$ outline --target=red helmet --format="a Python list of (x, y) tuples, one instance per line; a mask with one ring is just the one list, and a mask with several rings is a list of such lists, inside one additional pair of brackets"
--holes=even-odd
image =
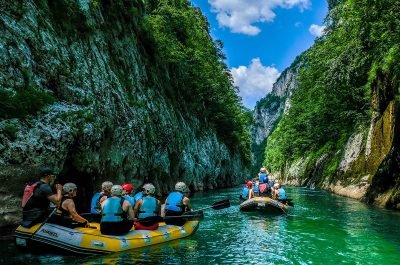
[(246, 185), (247, 187), (251, 188), (253, 184), (251, 181), (248, 181)]
[(123, 190), (124, 190), (129, 192), (133, 190), (133, 186), (130, 184), (125, 184), (122, 186)]

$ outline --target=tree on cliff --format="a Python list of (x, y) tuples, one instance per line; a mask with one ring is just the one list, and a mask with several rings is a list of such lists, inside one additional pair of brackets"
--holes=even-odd
[(222, 51), (222, 42), (211, 40), (209, 25), (207, 20), (198, 8), (194, 8), (188, 0), (181, 0), (168, 1), (162, 0), (152, 0), (147, 3), (147, 13), (143, 21), (143, 28), (154, 48), (153, 58), (155, 63), (167, 72), (171, 86), (167, 88), (169, 97), (176, 103), (186, 102), (190, 109), (201, 117), (205, 125), (215, 128), (220, 139), (233, 151), (238, 151), (246, 162), (250, 162), (250, 138), (247, 128), (247, 114), (241, 103), (237, 88), (233, 87), (233, 81), (228, 68), (224, 62), (225, 57)]
[[(348, 0), (346, 1), (330, 1), (332, 7), (326, 19), (327, 28), (324, 35), (316, 41), (315, 45), (302, 55), (303, 65), (299, 75), (299, 87), (292, 97), (292, 105), (288, 114), (283, 116), (275, 131), (269, 137), (266, 149), (266, 163), (276, 169), (282, 168), (285, 164), (305, 155), (313, 159), (317, 158), (324, 152), (341, 150), (352, 132), (360, 125), (367, 126), (371, 116), (371, 97), (374, 84), (386, 76), (387, 83), (380, 86), (391, 93), (382, 93), (394, 99), (398, 93), (400, 70), (399, 64), (400, 58), (400, 5), (398, 1), (384, 0)], [(338, 160), (332, 162), (328, 173), (333, 173), (338, 165)]]

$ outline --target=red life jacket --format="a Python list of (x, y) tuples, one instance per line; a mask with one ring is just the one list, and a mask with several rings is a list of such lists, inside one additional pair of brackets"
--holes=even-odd
[(262, 184), (260, 184), (259, 187), (261, 193), (262, 193), (267, 190), (268, 186), (268, 184), (266, 183)]
[(22, 199), (22, 207), (24, 208), (29, 200), (33, 195), (37, 187), (38, 188), (40, 186), (40, 182), (37, 182), (31, 185), (26, 185)]

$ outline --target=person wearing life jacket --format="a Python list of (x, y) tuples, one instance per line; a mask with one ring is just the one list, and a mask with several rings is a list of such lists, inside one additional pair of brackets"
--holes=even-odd
[(285, 191), (282, 187), (282, 186), (280, 182), (279, 183), (275, 183), (274, 186), (274, 190), (273, 197), (271, 198), (284, 201), (287, 200), (286, 192)]
[(133, 197), (135, 201), (135, 202), (142, 198), (143, 196), (143, 190), (144, 192), (143, 186), (141, 190), (141, 191), (135, 194)]
[(260, 187), (259, 180), (256, 180), (254, 184), (253, 183), (253, 188), (254, 196), (259, 196), (260, 194)]
[(136, 202), (133, 196), (132, 197), (133, 187), (131, 184), (124, 184), (123, 186), (122, 184), (123, 192), (123, 197), (131, 203), (132, 207), (136, 206), (135, 205), (135, 201)]
[(250, 181), (249, 180), (246, 184), (246, 186), (244, 187), (240, 196), (240, 199), (243, 200), (252, 199), (250, 198), (254, 197), (254, 193), (253, 188), (252, 189), (253, 183)]
[(53, 223), (57, 224), (71, 228), (80, 227), (89, 227), (89, 221), (84, 218), (77, 213), (75, 205), (73, 198), (77, 196), (77, 186), (73, 183), (66, 183), (63, 187), (63, 196), (59, 205), (54, 215), (49, 219), (49, 223)]
[(271, 188), (274, 187), (275, 182), (273, 180), (269, 180), (268, 184), (270, 188), (271, 186)]
[(94, 221), (99, 222), (101, 218), (101, 203), (109, 197), (111, 196), (111, 189), (113, 185), (113, 183), (109, 181), (106, 181), (102, 183), (102, 191), (94, 194), (91, 200), (91, 207), (90, 212)]
[(259, 179), (259, 183), (261, 184), (268, 183), (268, 179), (267, 170), (265, 167), (262, 167), (260, 170), (259, 175), (258, 173)]
[(57, 206), (60, 202), (62, 197), (62, 185), (58, 184), (55, 185), (56, 192), (53, 191), (52, 186), (56, 178), (56, 174), (54, 172), (51, 168), (46, 167), (41, 169), (40, 176), (40, 180), (32, 185), (27, 185), (25, 188), (22, 200), (23, 216), (21, 225), (29, 228), (35, 224), (44, 221), (48, 217), (49, 213), (50, 202)]
[(111, 235), (123, 235), (129, 232), (133, 225), (134, 213), (131, 204), (126, 200), (122, 196), (122, 186), (118, 185), (113, 185), (111, 189), (111, 197), (104, 200), (101, 205), (102, 209), (102, 216), (100, 224), (100, 230), (102, 234)]
[[(170, 216), (180, 216), (184, 213), (191, 210), (190, 200), (185, 194), (189, 192), (189, 190), (184, 182), (177, 182), (175, 186), (175, 191), (170, 193), (165, 201), (165, 205), (164, 212), (163, 216), (167, 217)], [(176, 225), (181, 226), (185, 224), (185, 220), (179, 218), (175, 219), (171, 218), (172, 219), (166, 219), (166, 224)]]
[[(154, 197), (155, 189), (154, 185), (150, 184), (145, 184), (143, 187), (143, 192), (145, 195), (135, 203), (134, 212), (134, 216), (138, 219), (134, 224), (136, 230), (157, 230), (159, 222), (155, 217), (160, 216), (160, 212), (161, 206), (160, 201)], [(148, 219), (152, 217), (155, 219)]]

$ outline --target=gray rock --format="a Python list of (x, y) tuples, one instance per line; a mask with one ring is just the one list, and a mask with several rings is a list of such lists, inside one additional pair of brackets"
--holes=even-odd
[[(29, 0), (25, 1), (19, 0), (0, 15), (0, 87), (15, 90), (30, 87), (53, 94), (57, 98), (57, 102), (23, 119), (14, 121), (17, 131), (15, 139), (1, 133), (1, 127), (13, 120), (0, 120), (0, 181), (6, 185), (4, 191), (0, 191), (0, 201), (8, 201), (0, 210), (4, 216), (0, 221), (0, 225), (15, 224), (20, 218), (20, 196), (26, 182), (34, 180), (37, 169), (44, 165), (49, 165), (62, 172), (65, 178), (72, 178), (85, 196), (86, 207), (92, 192), (97, 190), (103, 180), (110, 180), (116, 183), (132, 182), (138, 185), (146, 181), (151, 181), (156, 185), (158, 194), (170, 192), (176, 181), (184, 181), (194, 190), (212, 189), (236, 184), (247, 169), (237, 154), (228, 150), (227, 146), (219, 140), (213, 129), (203, 127), (196, 116), (179, 109), (167, 99), (162, 83), (149, 86), (149, 75), (160, 70), (155, 65), (153, 70), (143, 63), (146, 59), (142, 53), (134, 28), (134, 24), (126, 24), (122, 19), (110, 21), (109, 17), (85, 0), (64, 0), (65, 4), (75, 12), (60, 24), (48, 5), (38, 6), (38, 1)], [(80, 17), (74, 25), (75, 15)]]

